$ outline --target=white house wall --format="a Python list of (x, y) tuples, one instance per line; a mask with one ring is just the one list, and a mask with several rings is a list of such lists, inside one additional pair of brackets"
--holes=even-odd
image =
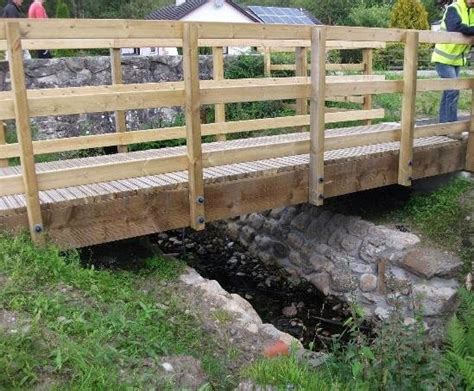
[[(225, 2), (221, 7), (216, 7), (214, 1), (210, 1), (197, 9), (185, 16), (181, 21), (217, 22), (230, 23), (255, 23), (254, 21), (247, 17), (236, 9)], [(174, 47), (172, 48), (140, 48), (140, 55), (178, 55), (178, 50)], [(230, 47), (228, 50), (228, 54), (232, 54), (234, 55), (244, 53), (249, 51), (250, 47)], [(132, 54), (134, 50), (122, 49), (122, 54)]]

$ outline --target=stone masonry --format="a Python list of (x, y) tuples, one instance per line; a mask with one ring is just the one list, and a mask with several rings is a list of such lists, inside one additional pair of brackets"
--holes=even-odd
[(278, 265), (297, 279), (306, 279), (326, 295), (333, 295), (347, 302), (356, 302), (368, 317), (386, 318), (396, 307), (404, 313), (406, 323), (414, 322), (415, 310), (421, 310), (428, 325), (432, 325), (444, 314), (454, 309), (458, 283), (455, 278), (462, 266), (460, 260), (451, 254), (421, 247), (417, 236), (373, 224), (356, 217), (341, 215), (322, 208), (308, 205), (270, 210), (264, 213), (244, 216), (226, 223), (229, 236), (247, 246), (251, 254), (258, 257), (264, 262)]
[[(25, 60), (26, 85), (30, 89), (59, 88), (89, 86), (111, 85), (111, 68), (110, 57), (95, 56), (97, 57), (77, 57)], [(115, 131), (114, 113), (108, 112), (88, 114), (34, 118), (33, 123), (37, 129), (36, 138), (41, 139), (78, 136), (90, 134), (101, 134)], [(183, 80), (182, 61), (182, 56), (123, 56), (122, 61), (123, 80), (125, 84), (136, 83), (169, 82)], [(181, 107), (165, 107), (161, 108), (142, 110), (130, 110), (126, 112), (127, 125), (129, 130), (141, 129), (148, 126), (158, 127), (167, 125), (172, 122), (181, 111)], [(212, 56), (200, 56), (200, 80), (212, 79)], [(0, 65), (0, 91), (10, 90), (10, 76), (7, 62), (3, 61)], [(226, 66), (237, 59), (237, 56), (225, 56)]]

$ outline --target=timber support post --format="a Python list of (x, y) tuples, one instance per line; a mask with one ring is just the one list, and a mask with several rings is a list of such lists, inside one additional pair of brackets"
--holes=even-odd
[[(364, 75), (369, 75), (373, 74), (373, 49), (369, 48), (367, 48), (362, 51), (363, 57), (363, 61), (362, 63), (364, 68), (364, 72), (363, 70)], [(371, 110), (372, 108), (372, 95), (365, 95), (363, 99), (364, 99), (363, 108), (365, 110)], [(372, 121), (369, 119), (365, 121), (366, 126), (367, 125), (371, 125)]]
[(205, 220), (203, 170), (201, 135), (201, 131), (200, 108), (201, 108), (200, 97), (199, 62), (198, 49), (198, 24), (188, 23), (183, 24), (183, 68), (185, 92), (185, 106), (186, 138), (188, 162), (188, 176), (190, 215), (190, 226), (196, 230), (203, 230), (205, 227)]
[(32, 139), (31, 134), (29, 109), (27, 95), (23, 59), (23, 53), (19, 23), (17, 22), (7, 22), (6, 27), (7, 47), (11, 80), (11, 85), (13, 96), (17, 136), (20, 150), (20, 157), (22, 172), (22, 177), (26, 202), (30, 233), (34, 243), (41, 245), (45, 243), (44, 229), (41, 211)]
[(417, 31), (407, 31), (405, 39), (404, 62), (404, 71), (403, 75), (404, 79), (403, 88), (402, 108), (401, 129), (400, 153), (399, 160), (398, 183), (405, 186), (410, 186), (412, 182), (413, 164), (414, 128), (415, 122), (415, 104), (417, 89), (417, 76), (418, 56), (419, 34)]
[(465, 170), (474, 173), (474, 89), (472, 89), (471, 95), (471, 109), (470, 124), (468, 137), (468, 141), (466, 157), (466, 165)]
[[(306, 47), (296, 47), (296, 65), (295, 76), (304, 77), (308, 77), (308, 51)], [(296, 99), (296, 115), (308, 115), (308, 98)], [(301, 127), (300, 130), (302, 131), (306, 131), (308, 127)]]
[[(213, 57), (213, 79), (217, 81), (224, 79), (224, 62), (223, 47), (212, 47)], [(215, 105), (215, 123), (222, 123), (226, 121), (225, 108), (225, 104), (221, 103)], [(217, 141), (226, 141), (226, 134), (219, 134), (215, 136)]]
[(311, 56), (311, 93), (310, 116), (310, 152), (309, 175), (309, 203), (316, 205), (322, 205), (324, 200), (324, 154), (325, 148), (324, 144), (325, 134), (325, 114), (326, 80), (326, 27), (317, 27), (312, 29)]
[[(122, 70), (121, 65), (121, 49), (115, 48), (110, 49), (111, 62), (111, 66), (112, 84), (117, 85), (123, 84)], [(115, 115), (116, 133), (122, 133), (126, 132), (126, 120), (125, 111), (120, 110), (115, 111)], [(124, 153), (128, 152), (128, 145), (118, 145), (116, 150), (120, 153)]]
[[(6, 130), (4, 122), (1, 119), (0, 122), (0, 145), (5, 145), (6, 143)], [(0, 167), (8, 167), (9, 163), (8, 159), (0, 159)]]

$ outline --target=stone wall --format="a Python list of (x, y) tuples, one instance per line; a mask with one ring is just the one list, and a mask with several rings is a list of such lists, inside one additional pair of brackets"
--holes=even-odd
[(374, 225), (357, 217), (346, 216), (309, 205), (301, 205), (241, 217), (225, 224), (230, 237), (243, 243), (253, 255), (257, 256), (264, 262), (278, 265), (298, 279), (308, 280), (326, 295), (332, 295), (349, 302), (356, 302), (368, 317), (386, 318), (395, 307), (401, 307), (407, 322), (414, 322), (414, 308), (422, 310), (428, 324), (433, 324), (439, 317), (453, 309), (458, 284), (454, 277), (462, 266), (460, 260), (451, 254), (421, 247), (419, 238), (413, 234)]
[[(27, 87), (33, 89), (106, 85), (111, 85), (111, 72), (110, 57), (73, 57), (69, 58), (56, 58), (48, 60), (36, 59), (25, 61), (25, 70)], [(61, 137), (69, 137), (88, 134), (98, 134), (116, 131), (113, 113), (96, 113), (91, 114), (35, 118), (32, 122), (36, 125), (37, 131), (36, 138), (41, 139)], [(175, 81), (183, 80), (182, 63), (182, 56), (124, 56), (122, 60), (123, 79), (125, 84), (134, 83), (141, 83)], [(182, 112), (180, 107), (143, 110), (128, 110), (126, 116), (129, 129), (137, 129), (149, 126), (158, 127), (160, 123), (169, 123), (175, 118), (177, 113)], [(208, 79), (212, 78), (212, 56), (200, 56), (200, 79)], [(10, 78), (7, 62), (0, 62), (0, 91), (10, 90)], [(235, 61), (236, 57), (227, 56), (226, 63)]]

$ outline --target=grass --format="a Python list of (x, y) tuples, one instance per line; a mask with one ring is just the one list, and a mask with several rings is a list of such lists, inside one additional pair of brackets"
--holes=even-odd
[[(43, 385), (47, 388), (74, 389), (119, 389), (166, 388), (166, 382), (157, 375), (159, 356), (190, 354), (201, 360), (212, 385), (220, 389), (228, 387), (231, 378), (224, 368), (225, 359), (217, 358), (212, 338), (204, 334), (197, 319), (169, 283), (183, 271), (183, 264), (177, 261), (158, 258), (149, 259), (139, 272), (96, 270), (92, 267), (83, 268), (75, 251), (63, 255), (54, 247), (39, 249), (32, 246), (26, 236), (16, 237), (0, 236), (0, 269), (9, 282), (0, 288), (0, 310), (9, 311), (24, 320), (26, 326), (13, 331), (0, 330), (0, 389), (30, 388)], [(154, 289), (142, 289), (150, 284)]]

